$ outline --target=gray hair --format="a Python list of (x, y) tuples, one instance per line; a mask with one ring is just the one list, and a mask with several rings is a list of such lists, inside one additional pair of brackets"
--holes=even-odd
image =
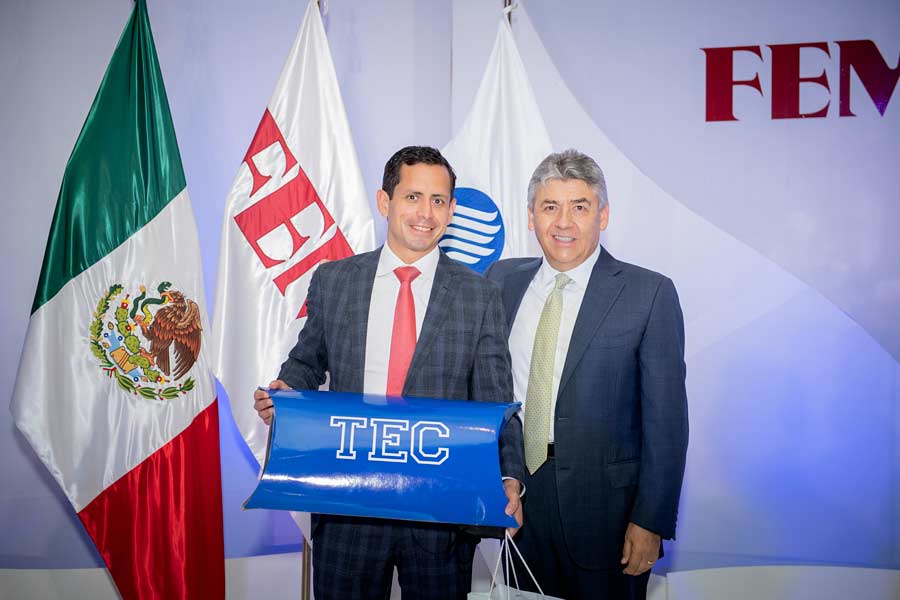
[(602, 170), (594, 159), (575, 149), (569, 149), (562, 152), (550, 154), (537, 166), (529, 182), (528, 191), (528, 206), (533, 210), (537, 188), (550, 180), (568, 180), (573, 179), (583, 181), (591, 187), (599, 200), (600, 210), (608, 204), (607, 188), (604, 175)]

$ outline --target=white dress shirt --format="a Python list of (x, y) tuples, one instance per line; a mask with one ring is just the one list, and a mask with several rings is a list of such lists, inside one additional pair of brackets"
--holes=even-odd
[(428, 305), (439, 257), (439, 250), (436, 246), (431, 252), (410, 265), (406, 265), (385, 243), (381, 253), (375, 275), (368, 317), (365, 357), (364, 393), (386, 394), (391, 341), (396, 303), (401, 285), (393, 270), (403, 266), (415, 266), (421, 273), (410, 283), (414, 300), (416, 323), (416, 339), (418, 340)]
[[(509, 342), (511, 356), (515, 401), (522, 403), (523, 410), (527, 410), (526, 399), (531, 361), (537, 327), (545, 303), (554, 286), (556, 275), (561, 272), (554, 269), (545, 258), (526, 291), (519, 307), (510, 333)], [(581, 264), (565, 273), (573, 280), (563, 288), (563, 304), (553, 372), (551, 415), (551, 424), (554, 422), (556, 403), (562, 373), (575, 324), (591, 274), (601, 252), (599, 244), (595, 251)], [(554, 429), (551, 425), (548, 441), (553, 443)]]

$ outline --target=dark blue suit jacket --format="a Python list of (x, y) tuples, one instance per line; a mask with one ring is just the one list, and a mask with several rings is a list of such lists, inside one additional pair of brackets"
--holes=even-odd
[[(513, 400), (510, 360), (507, 343), (508, 331), (498, 287), (441, 253), (436, 271), (428, 306), (404, 387), (402, 395), (464, 400), (509, 402)], [(330, 373), (330, 390), (359, 393), (363, 392), (368, 313), (381, 248), (374, 251), (320, 265), (312, 277), (307, 298), (308, 318), (278, 377), (294, 389), (317, 389), (324, 381), (326, 372)], [(515, 418), (510, 420), (500, 439), (501, 474), (524, 481), (524, 454), (521, 423)]]
[[(574, 328), (559, 387), (554, 423), (555, 461), (561, 518), (569, 553), (575, 562), (584, 568), (618, 568), (627, 522), (635, 523), (664, 537), (673, 539), (688, 442), (688, 423), (685, 378), (683, 318), (675, 287), (669, 279), (657, 273), (618, 261), (603, 248), (592, 273)], [(525, 292), (543, 259), (528, 258), (499, 261), (487, 273), (488, 278), (500, 284), (510, 328)], [(526, 493), (525, 520), (529, 518)]]

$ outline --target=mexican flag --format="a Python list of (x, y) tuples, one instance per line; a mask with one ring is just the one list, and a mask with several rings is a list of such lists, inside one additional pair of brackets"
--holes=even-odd
[(217, 404), (208, 353), (211, 349), (195, 223), (144, 1), (138, 1), (124, 30), (67, 165), (51, 227), (11, 406), (16, 424), (65, 493), (97, 547), (123, 598), (224, 598), (224, 558)]

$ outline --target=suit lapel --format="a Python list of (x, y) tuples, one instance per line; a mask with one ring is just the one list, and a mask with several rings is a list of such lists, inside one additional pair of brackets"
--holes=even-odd
[(518, 309), (530, 283), (540, 267), (543, 260), (539, 258), (532, 261), (526, 262), (520, 265), (503, 279), (502, 284), (502, 298), (507, 318), (508, 331), (511, 331)]
[[(410, 373), (420, 372), (421, 365), (437, 338), (442, 324), (446, 318), (455, 292), (453, 283), (456, 277), (447, 266), (450, 260), (441, 252), (436, 270), (428, 305), (420, 334), (409, 369)], [(408, 393), (407, 388), (410, 384), (411, 378), (407, 377), (404, 387), (404, 394)]]
[(359, 260), (355, 264), (358, 271), (352, 283), (344, 288), (349, 295), (347, 321), (338, 325), (348, 327), (349, 355), (349, 368), (341, 370), (348, 375), (346, 389), (362, 391), (364, 384), (365, 362), (369, 310), (374, 283), (374, 279), (381, 253), (381, 247), (373, 251), (359, 256)]
[(621, 292), (625, 284), (623, 279), (616, 276), (621, 270), (618, 262), (603, 248), (593, 270), (575, 324), (559, 386), (558, 398), (564, 389), (578, 363)]

